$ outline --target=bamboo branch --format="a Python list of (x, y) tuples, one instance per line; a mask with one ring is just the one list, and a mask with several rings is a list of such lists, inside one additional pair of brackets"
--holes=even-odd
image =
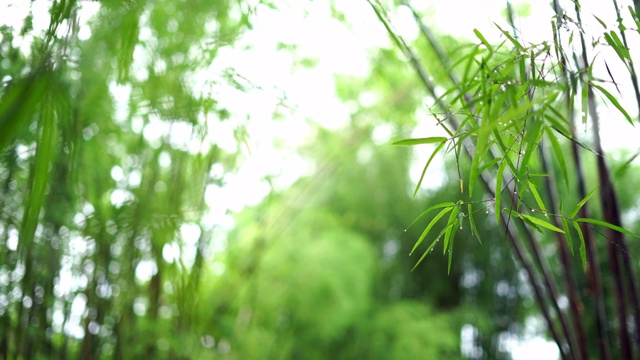
[[(562, 341), (554, 324), (545, 304), (545, 296), (535, 271), (533, 267), (525, 255), (522, 245), (518, 242), (516, 237), (513, 233), (513, 229), (509, 226), (504, 216), (500, 216), (500, 222), (505, 228), (507, 238), (513, 248), (517, 258), (526, 272), (534, 292), (534, 296), (539, 305), (550, 332), (560, 351), (562, 359), (567, 359)], [(413, 52), (403, 40), (396, 34), (392, 30), (385, 17), (377, 7), (373, 4), (371, 0), (367, 0), (378, 17), (385, 26), (390, 35), (396, 44), (403, 52), (407, 57), (421, 79), (423, 84), (432, 96), (437, 97), (436, 93), (435, 86), (427, 76), (422, 66)], [(482, 172), (481, 180), (489, 195), (495, 197), (495, 190), (491, 186), (486, 174)], [(473, 158), (473, 146), (466, 141), (463, 141), (464, 147), (467, 154), (470, 158)], [(452, 117), (448, 117), (448, 121), (456, 131), (458, 127), (458, 122)], [(544, 276), (546, 286), (553, 282), (552, 278)], [(440, 102), (436, 103), (443, 111), (447, 111), (446, 107)], [(455, 76), (449, 72), (453, 82), (456, 83)], [(436, 52), (440, 51), (438, 46)], [(434, 40), (433, 44), (437, 44)], [(555, 299), (551, 302), (556, 302)]]

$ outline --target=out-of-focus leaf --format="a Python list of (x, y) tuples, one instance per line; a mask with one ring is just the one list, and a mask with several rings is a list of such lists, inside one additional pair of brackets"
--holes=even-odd
[(503, 180), (504, 172), (506, 164), (506, 160), (503, 160), (500, 165), (496, 177), (495, 201), (495, 214), (496, 224), (499, 224), (500, 219), (501, 205), (502, 184)]
[(478, 30), (474, 28), (473, 31), (474, 33), (480, 40), (489, 51), (493, 51), (493, 49), (489, 42), (486, 39), (479, 30)]
[(15, 139), (16, 135), (20, 129), (29, 124), (32, 115), (38, 107), (42, 100), (43, 95), (49, 80), (49, 73), (45, 71), (35, 71), (26, 77), (21, 79), (17, 79), (11, 84), (7, 88), (4, 94), (0, 100), (0, 150), (4, 149), (9, 143)]
[(401, 145), (408, 146), (424, 144), (432, 144), (446, 142), (447, 138), (445, 137), (429, 137), (425, 138), (422, 138), (406, 139), (394, 142), (392, 145)]
[[(31, 169), (29, 178), (31, 183), (28, 193), (25, 199), (23, 218), (19, 235), (19, 250), (23, 251), (31, 245), (38, 222), (38, 218), (44, 202), (45, 194), (50, 177), (50, 173), (49, 168), (55, 154), (55, 146), (57, 142), (57, 136), (56, 115), (54, 111), (55, 105), (52, 101), (52, 93), (58, 89), (47, 89), (40, 104), (37, 132), (36, 151), (34, 161), (34, 165)], [(47, 84), (51, 86), (51, 80)]]

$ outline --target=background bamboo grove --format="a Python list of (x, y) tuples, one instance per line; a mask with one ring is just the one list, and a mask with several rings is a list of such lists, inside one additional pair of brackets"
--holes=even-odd
[[(266, 194), (258, 203), (228, 215), (214, 210), (253, 155), (250, 124), (268, 119), (269, 126), (280, 126), (297, 111), (284, 94), (270, 112), (255, 120), (229, 104), (229, 94), (265, 92), (231, 65), (219, 65), (226, 51), (239, 46), (263, 13), (302, 5), (264, 1), (58, 1), (34, 2), (19, 26), (0, 26), (0, 356), (4, 359), (124, 359), (147, 358), (188, 359), (410, 359), (421, 358), (508, 359), (523, 356), (519, 348), (538, 340), (561, 359), (632, 359), (640, 354), (640, 323), (638, 241), (637, 149), (605, 152), (600, 130), (616, 122), (637, 125), (640, 111), (640, 93), (637, 73), (640, 2), (611, 3), (609, 9), (616, 19), (612, 24), (573, 1), (532, 4), (554, 10), (541, 26), (551, 30), (549, 38), (532, 44), (517, 26), (529, 9), (506, 1), (502, 18), (494, 20), (498, 40), (479, 29), (471, 29), (472, 41), (455, 38), (429, 25), (430, 11), (407, 2), (361, 1), (367, 17), (373, 19), (390, 45), (369, 49), (367, 74), (336, 74), (332, 79), (337, 97), (348, 107), (348, 121), (337, 128), (305, 118), (310, 130), (296, 151), (310, 170), (283, 187), (276, 175), (265, 175)], [(300, 55), (298, 45), (282, 40), (275, 50), (292, 55), (292, 69), (313, 69), (321, 60)], [(360, 17), (350, 17), (339, 2), (326, 2), (326, 11), (347, 27)], [(417, 36), (397, 31), (399, 14), (409, 14)], [(47, 26), (40, 31), (39, 5), (48, 8)], [(415, 130), (428, 123), (439, 129), (425, 133)], [(424, 188), (436, 176), (444, 177), (441, 185)], [(272, 66), (255, 59), (265, 72)], [(445, 158), (440, 176), (435, 164)]]

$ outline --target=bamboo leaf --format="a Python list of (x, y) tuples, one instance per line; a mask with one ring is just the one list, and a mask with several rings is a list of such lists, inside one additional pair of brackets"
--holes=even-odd
[(586, 258), (586, 246), (584, 236), (580, 226), (577, 222), (573, 222), (573, 224), (577, 232), (580, 239), (581, 244), (580, 245), (580, 253), (583, 266), (583, 267), (586, 272), (586, 263), (587, 265)]
[(569, 215), (569, 218), (574, 218), (582, 207), (594, 194), (599, 187), (597, 185), (593, 190), (588, 193), (580, 202), (578, 202)]
[(438, 242), (439, 242), (440, 238), (439, 237), (435, 239), (423, 253), (412, 269), (412, 271), (421, 263), (426, 256), (426, 255), (430, 253)]
[(567, 170), (567, 166), (565, 162), (565, 155), (562, 151), (561, 147), (554, 133), (547, 127), (545, 129), (547, 133), (547, 137), (549, 140), (556, 159), (560, 168), (562, 178), (563, 178), (564, 182), (567, 187), (569, 186), (569, 179)]
[(443, 148), (447, 141), (443, 141), (437, 146), (429, 158), (425, 165), (423, 169), (420, 177), (413, 194), (414, 198), (416, 196), (419, 189), (422, 183), (427, 170), (430, 164), (437, 153)]
[(597, 85), (598, 84), (591, 83), (592, 86), (597, 89), (604, 94), (607, 98), (625, 117), (630, 124), (634, 126), (633, 121), (631, 117), (624, 108), (615, 97), (601, 86)]
[(480, 243), (481, 245), (482, 243), (479, 233), (476, 227), (472, 211), (472, 204), (468, 204), (468, 216), (470, 224), (472, 235), (476, 237)]
[(441, 208), (447, 207), (451, 207), (455, 205), (453, 202), (443, 202), (445, 203), (440, 203), (433, 206), (424, 211), (415, 219), (412, 222), (407, 228), (411, 227), (414, 224), (425, 216), (430, 212), (436, 209)]
[(437, 143), (446, 142), (448, 138), (444, 137), (429, 137), (425, 138), (422, 138), (406, 139), (394, 142), (392, 145), (410, 146), (424, 144), (433, 144)]
[(630, 231), (618, 226), (600, 220), (589, 218), (579, 218), (575, 220), (578, 222), (585, 223), (589, 223), (603, 226), (614, 230), (627, 235), (638, 238), (639, 236)]
[(502, 186), (503, 176), (506, 164), (506, 161), (503, 160), (499, 167), (497, 174), (496, 182), (495, 197), (495, 208), (496, 224), (499, 224), (501, 208), (501, 200)]
[(416, 242), (410, 253), (411, 254), (413, 253), (422, 242), (429, 232), (437, 222), (440, 218), (441, 218), (447, 213), (451, 211), (455, 208), (457, 207), (454, 206), (452, 207), (448, 207), (439, 212), (428, 225), (423, 232), (419, 238)]
[(550, 230), (561, 233), (565, 232), (561, 229), (545, 221), (535, 217), (523, 214), (520, 214), (521, 217), (526, 219), (537, 225)]
[(498, 25), (494, 21), (494, 23), (498, 28), (509, 40), (518, 50), (522, 52), (526, 51), (526, 49), (512, 36), (508, 32), (504, 30)]
[(566, 218), (562, 218), (561, 220), (562, 222), (563, 228), (565, 232), (565, 237), (567, 241), (568, 245), (572, 255), (574, 255), (574, 250), (573, 243), (569, 227), (568, 228), (568, 223)]
[[(459, 207), (456, 206), (451, 213), (449, 217), (447, 225), (448, 229), (445, 233), (443, 248), (443, 255), (447, 249), (453, 233), (455, 235), (455, 231), (458, 220), (457, 216), (459, 212)], [(451, 225), (450, 227), (448, 226)]]
[(50, 181), (50, 164), (54, 158), (57, 140), (57, 132), (56, 115), (54, 111), (54, 105), (52, 101), (52, 95), (55, 91), (51, 86), (51, 80), (47, 85), (51, 87), (44, 93), (40, 107), (37, 131), (38, 136), (36, 144), (36, 151), (34, 159), (34, 166), (31, 168), (29, 177), (31, 182), (29, 190), (25, 200), (23, 218), (19, 235), (19, 251), (27, 250), (31, 246), (38, 223), (39, 215), (44, 203), (47, 185)]
[(434, 247), (435, 247), (443, 235), (449, 228), (452, 224), (448, 226), (444, 227), (436, 237), (436, 238), (423, 253), (412, 269), (411, 271), (415, 270), (420, 263), (421, 263), (428, 253), (432, 252)]
[(600, 24), (604, 29), (607, 29), (607, 26), (604, 21), (603, 21), (598, 17), (594, 15), (593, 15), (594, 17)]
[(480, 31), (474, 28), (473, 31), (474, 33), (480, 40), (489, 51), (493, 51), (493, 48), (481, 33)]
[(530, 189), (538, 205), (542, 211), (546, 214), (547, 212), (545, 205), (540, 196), (533, 181), (529, 180), (528, 183)]

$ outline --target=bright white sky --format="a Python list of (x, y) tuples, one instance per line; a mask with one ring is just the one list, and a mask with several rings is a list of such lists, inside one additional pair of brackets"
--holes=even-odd
[[(248, 147), (244, 152), (244, 162), (237, 172), (226, 177), (226, 185), (222, 188), (211, 186), (205, 195), (212, 210), (202, 226), (208, 227), (216, 225), (228, 228), (234, 225), (227, 211), (234, 212), (260, 201), (270, 189), (263, 177), (271, 175), (277, 188), (284, 188), (301, 176), (314, 170), (296, 153), (296, 148), (309, 140), (312, 122), (336, 130), (345, 125), (350, 115), (348, 106), (340, 102), (335, 95), (333, 76), (339, 74), (366, 76), (369, 69), (367, 51), (372, 48), (391, 45), (385, 30), (365, 0), (336, 1), (337, 6), (346, 16), (349, 27), (332, 18), (327, 2), (285, 1), (277, 11), (261, 8), (253, 22), (254, 29), (245, 34), (238, 45), (250, 45), (249, 50), (239, 46), (223, 49), (213, 65), (203, 73), (203, 78), (214, 77), (224, 68), (230, 67), (260, 89), (245, 93), (235, 91), (221, 92), (217, 94), (233, 115), (233, 121), (213, 124), (212, 140), (232, 152), (238, 146), (233, 138), (233, 125), (245, 125), (249, 134)], [(472, 29), (478, 28), (489, 41), (501, 41), (500, 34), (493, 22), (509, 28), (501, 16), (506, 1), (450, 0), (414, 1), (419, 10), (426, 14), (425, 22), (439, 32), (477, 42)], [(635, 151), (640, 132), (617, 115), (610, 116), (603, 107), (603, 145), (608, 149), (627, 147)], [(530, 17), (516, 21), (525, 42), (537, 42), (550, 39), (552, 10), (546, 2), (530, 6)], [(537, 338), (525, 343), (510, 341), (515, 359), (553, 358), (558, 355), (554, 345)], [(14, 25), (18, 30), (30, 4), (23, 0), (6, 0), (0, 15), (0, 24)], [(584, 21), (600, 32), (600, 27), (590, 13), (596, 14), (608, 24), (614, 24), (615, 14), (609, 3), (584, 1)], [(392, 20), (400, 33), (410, 39), (419, 34), (408, 9), (402, 7)], [(49, 17), (47, 0), (36, 0), (32, 3), (36, 30), (45, 28)], [(275, 121), (270, 117), (283, 93), (287, 96), (286, 104), (292, 108), (283, 120)], [(440, 130), (427, 120), (414, 131), (414, 137), (438, 136)], [(626, 80), (626, 76), (613, 55), (604, 51), (596, 59), (606, 57), (616, 78)], [(294, 56), (318, 59), (318, 66), (311, 69), (293, 68)], [(436, 187), (442, 180), (437, 171), (438, 163), (431, 167), (427, 186)], [(620, 101), (629, 109), (636, 109), (628, 84)], [(121, 104), (126, 104), (127, 88), (113, 86), (112, 91)], [(427, 146), (419, 155), (412, 176), (419, 177), (421, 162), (430, 154)], [(276, 50), (278, 42), (298, 45), (300, 50), (294, 53)], [(85, 20), (95, 12), (97, 3), (83, 2)], [(198, 232), (197, 226), (187, 225), (183, 230), (185, 238), (194, 238)], [(158, 137), (157, 128), (144, 128), (145, 136)], [(393, 135), (382, 132), (383, 136), (375, 140), (384, 143), (390, 141)], [(531, 2), (518, 0), (511, 3), (517, 8)], [(639, 49), (636, 36), (630, 48)], [(574, 5), (565, 0), (561, 4), (568, 8)], [(620, 1), (624, 10), (631, 1)], [(172, 251), (167, 251), (166, 257), (173, 258)], [(592, 6), (607, 6), (600, 9)]]

